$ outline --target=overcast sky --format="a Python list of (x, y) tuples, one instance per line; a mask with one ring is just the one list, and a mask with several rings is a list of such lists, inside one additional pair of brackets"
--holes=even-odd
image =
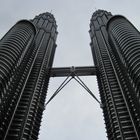
[[(1, 38), (9, 29), (13, 25), (19, 20), (24, 19), (30, 19), (39, 14), (43, 12), (52, 12), (56, 18), (58, 29), (57, 48), (54, 62), (54, 66), (60, 67), (69, 66), (94, 66), (93, 61), (89, 44), (90, 42), (90, 38), (88, 33), (90, 20), (93, 12), (98, 9), (103, 9), (112, 12), (112, 14), (119, 14), (123, 15), (129, 19), (139, 30), (140, 28), (140, 6), (140, 0), (5, 0), (1, 0), (0, 9), (0, 36)], [(97, 102), (83, 89), (73, 80), (65, 87), (53, 101), (49, 104), (44, 112), (40, 134), (39, 139), (42, 140), (106, 140), (105, 126), (104, 125), (102, 110), (100, 108)], [(98, 98), (100, 100), (96, 82), (96, 76), (92, 76), (90, 77), (81, 77), (83, 80)], [(50, 81), (47, 100), (58, 87), (64, 79), (62, 78), (52, 78)]]

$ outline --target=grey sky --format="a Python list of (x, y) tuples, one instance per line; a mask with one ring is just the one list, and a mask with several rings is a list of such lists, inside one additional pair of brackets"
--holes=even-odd
[[(58, 29), (57, 48), (54, 62), (54, 66), (86, 66), (93, 65), (93, 62), (89, 44), (90, 40), (88, 32), (89, 28), (90, 19), (95, 9), (103, 9), (112, 12), (112, 14), (119, 14), (123, 15), (129, 19), (139, 30), (140, 28), (140, 23), (139, 18), (140, 10), (139, 6), (140, 4), (139, 0), (74, 0), (5, 0), (1, 0), (0, 9), (0, 38), (9, 30), (9, 28), (13, 25), (20, 19), (29, 19), (33, 18), (40, 13), (48, 11), (48, 12), (52, 11), (56, 19), (58, 25)], [(91, 98), (86, 91), (79, 86), (75, 81), (71, 81), (48, 106), (45, 110), (39, 138), (42, 140), (92, 140), (90, 139), (99, 140), (106, 140), (105, 128), (103, 118), (102, 111), (96, 101)], [(97, 86), (95, 77), (82, 77), (83, 80), (90, 88), (96, 95), (99, 98)], [(63, 81), (63, 78), (52, 78), (50, 81), (47, 100), (50, 96)]]

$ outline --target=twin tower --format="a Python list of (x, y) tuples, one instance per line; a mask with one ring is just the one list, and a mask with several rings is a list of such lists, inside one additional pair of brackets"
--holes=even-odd
[[(51, 75), (52, 65), (56, 47), (57, 27), (56, 22), (52, 14), (48, 13), (38, 15), (32, 20), (22, 20), (16, 23), (6, 34), (0, 41), (0, 140), (38, 140), (39, 129), (45, 102), (49, 79)], [(125, 17), (118, 15), (113, 17), (110, 12), (99, 10), (92, 14), (90, 26), (91, 48), (95, 65), (100, 94), (105, 122), (106, 126), (107, 136), (109, 140), (140, 140), (140, 33)]]

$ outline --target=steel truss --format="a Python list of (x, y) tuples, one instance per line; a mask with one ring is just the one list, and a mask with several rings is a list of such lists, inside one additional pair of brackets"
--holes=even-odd
[(79, 76), (87, 76), (96, 75), (96, 68), (94, 67), (88, 67), (90, 66), (82, 67), (77, 67), (71, 66), (73, 67), (66, 67), (56, 68), (52, 68), (51, 72), (50, 76), (51, 74), (51, 77), (66, 77), (66, 78), (62, 83), (57, 89), (47, 102), (45, 105), (46, 107), (49, 104), (60, 91), (73, 79), (75, 79), (89, 94), (99, 103), (101, 108), (102, 108), (103, 105), (101, 103), (92, 92), (82, 80)]

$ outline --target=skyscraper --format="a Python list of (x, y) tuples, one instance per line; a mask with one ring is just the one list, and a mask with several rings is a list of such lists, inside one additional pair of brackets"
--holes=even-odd
[(49, 78), (49, 73), (52, 66), (56, 45), (55, 45), (57, 33), (56, 29), (57, 27), (56, 22), (52, 14), (48, 13), (44, 13), (37, 16), (31, 21), (24, 20), (19, 22), (10, 29), (8, 33), (4, 36), (0, 42), (0, 87), (1, 93), (0, 100), (1, 112), (0, 116), (1, 120), (0, 129), (0, 139), (2, 140), (37, 139), (43, 110), (44, 110), (44, 106), (46, 94)]
[(109, 140), (140, 140), (140, 119), (139, 88), (139, 68), (140, 70), (139, 63), (139, 58), (140, 60), (139, 54), (140, 48), (139, 50), (140, 35), (134, 26), (125, 18), (121, 16), (114, 16), (110, 13), (102, 10), (97, 10), (93, 15), (91, 19), (90, 29), (91, 43), (91, 47), (94, 60), (97, 70), (97, 77), (100, 93), (101, 99), (103, 106), (103, 112), (105, 120), (107, 135)]
[[(21, 20), (14, 25), (0, 41), (0, 122), (0, 140), (36, 140), (38, 137), (39, 131), (45, 100), (49, 79), (51, 75), (51, 70), (56, 47), (57, 27), (56, 22), (52, 14), (48, 13), (43, 13), (31, 20)], [(70, 76), (74, 77), (79, 74), (86, 75), (90, 75), (95, 74), (94, 68), (96, 68), (96, 72), (100, 93), (107, 134), (109, 140), (140, 140), (140, 87), (139, 89), (140, 81), (140, 33), (124, 16), (113, 16), (110, 12), (99, 10), (92, 15), (90, 26), (91, 48), (95, 64), (96, 67), (79, 67), (75, 69), (75, 67), (70, 68), (59, 68), (53, 69), (54, 75), (59, 76), (68, 76), (66, 79)], [(83, 87), (92, 94), (88, 89), (84, 83)], [(96, 98), (97, 97), (93, 97), (99, 102)]]

